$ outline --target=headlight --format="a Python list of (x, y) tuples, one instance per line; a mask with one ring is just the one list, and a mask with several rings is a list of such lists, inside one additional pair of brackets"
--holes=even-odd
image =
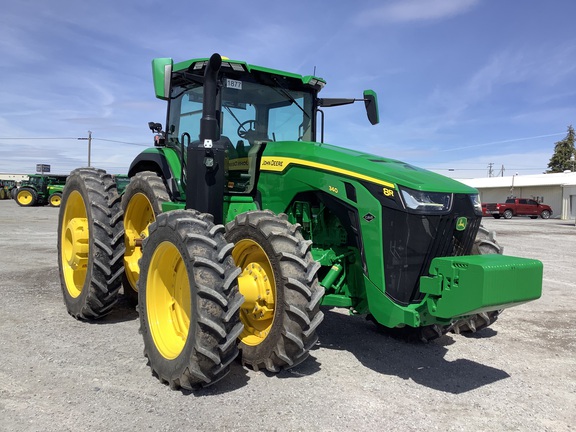
[(471, 201), (474, 208), (476, 214), (478, 215), (482, 215), (482, 205), (479, 196), (479, 194), (472, 194), (474, 195), (469, 195), (469, 197)]
[(437, 214), (446, 213), (450, 211), (452, 199), (452, 194), (448, 193), (430, 192), (414, 190), (405, 188), (400, 188), (404, 203), (407, 209), (409, 209), (415, 212), (429, 214)]

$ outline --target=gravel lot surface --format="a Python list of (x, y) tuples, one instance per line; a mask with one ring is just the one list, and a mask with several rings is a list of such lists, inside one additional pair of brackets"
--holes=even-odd
[(360, 317), (350, 317), (345, 310), (327, 309), (319, 331), (320, 341), (308, 360), (291, 371), (274, 376), (248, 370), (234, 362), (231, 373), (216, 385), (195, 393), (173, 391), (153, 377), (145, 361), (137, 313), (123, 300), (113, 314), (98, 323), (79, 322), (68, 315), (63, 303), (58, 274), (56, 251), (57, 208), (20, 208), (13, 200), (0, 201), (0, 431), (163, 431), (194, 430), (237, 431), (435, 430), (454, 431), (563, 431), (576, 430), (576, 228), (573, 222), (522, 218), (485, 220), (485, 227), (496, 230), (505, 254), (541, 259), (544, 263), (544, 291), (542, 299), (507, 310), (493, 326), (470, 337), (450, 334), (428, 344), (415, 344), (399, 341), (377, 332), (374, 326)]

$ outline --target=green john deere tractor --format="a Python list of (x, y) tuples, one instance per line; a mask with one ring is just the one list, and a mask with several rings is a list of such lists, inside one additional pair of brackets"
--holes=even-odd
[(16, 181), (14, 180), (0, 180), (0, 200), (11, 199), (11, 192), (15, 187), (16, 189)]
[[(323, 143), (324, 108), (352, 103), (357, 100), (318, 98), (325, 82), (318, 77), (293, 74), (214, 56), (177, 63), (165, 57), (152, 61), (156, 96), (168, 102), (166, 129), (156, 122), (148, 124), (155, 134), (155, 146), (144, 151), (132, 162), (128, 175), (131, 180), (121, 198), (113, 177), (102, 170), (83, 168), (72, 171), (64, 190), (58, 228), (58, 253), (64, 301), (71, 316), (84, 320), (98, 319), (112, 310), (122, 287), (137, 298), (146, 356), (155, 375), (173, 388), (198, 388), (222, 379), (239, 352), (244, 365), (273, 372), (292, 367), (304, 360), (317, 340), (316, 331), (323, 318), (321, 305), (347, 308), (351, 314), (363, 314), (382, 327), (428, 340), (448, 332), (474, 331), (493, 323), (502, 309), (539, 298), (542, 286), (542, 263), (536, 260), (504, 256), (492, 235), (481, 226), (482, 209), (476, 189), (412, 165)], [(362, 97), (371, 124), (378, 123), (377, 94), (367, 89)]]
[(20, 186), (15, 193), (14, 198), (19, 205), (23, 207), (29, 207), (39, 205), (44, 205), (48, 204), (53, 207), (59, 207), (61, 202), (62, 194), (67, 176), (65, 175), (60, 175), (30, 174), (28, 180), (22, 181)]

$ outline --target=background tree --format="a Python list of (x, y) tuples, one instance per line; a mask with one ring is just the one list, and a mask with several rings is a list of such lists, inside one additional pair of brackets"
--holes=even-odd
[(571, 156), (576, 155), (575, 144), (575, 131), (571, 124), (568, 128), (567, 136), (563, 140), (556, 142), (554, 152), (548, 164), (548, 173), (555, 173), (562, 172), (566, 170), (572, 170), (573, 166), (573, 162), (570, 160)]

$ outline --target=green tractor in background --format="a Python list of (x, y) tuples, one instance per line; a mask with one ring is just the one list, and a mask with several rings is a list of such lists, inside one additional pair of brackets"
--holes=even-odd
[(53, 207), (59, 207), (62, 199), (62, 194), (67, 177), (66, 175), (58, 175), (30, 174), (28, 180), (23, 180), (15, 193), (14, 198), (19, 205), (23, 207), (39, 206), (48, 204)]
[(14, 180), (0, 180), (0, 200), (11, 199), (12, 197), (12, 190), (16, 188), (17, 188), (17, 182)]
[[(491, 234), (481, 227), (482, 209), (476, 190), (450, 179), (402, 162), (323, 143), (324, 108), (352, 103), (357, 99), (319, 99), (325, 81), (318, 77), (293, 74), (214, 56), (177, 63), (165, 58), (153, 60), (155, 96), (168, 102), (166, 130), (158, 123), (148, 124), (155, 135), (155, 146), (143, 151), (132, 163), (128, 173), (131, 180), (121, 197), (113, 177), (102, 170), (81, 167), (70, 174), (63, 194), (58, 227), (58, 255), (63, 296), (69, 314), (80, 320), (98, 319), (112, 310), (121, 288), (137, 297), (145, 354), (155, 375), (173, 388), (193, 389), (211, 384), (225, 376), (238, 353), (244, 366), (276, 372), (302, 363), (317, 340), (316, 331), (324, 316), (320, 306), (347, 308), (351, 314), (364, 314), (379, 326), (427, 340), (452, 332), (473, 331), (491, 324), (502, 309), (539, 298), (542, 287), (542, 263), (536, 260), (505, 256)], [(377, 95), (368, 89), (362, 98), (371, 124), (378, 124)]]

